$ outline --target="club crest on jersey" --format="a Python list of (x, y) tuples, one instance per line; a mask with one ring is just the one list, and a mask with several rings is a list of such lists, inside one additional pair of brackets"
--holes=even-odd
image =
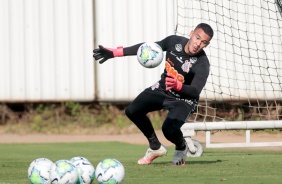
[(197, 60), (197, 57), (191, 57), (190, 60), (190, 61), (193, 65)]
[(176, 44), (175, 47), (176, 51), (180, 52), (181, 50), (182, 52), (182, 45), (180, 44)]
[(189, 72), (191, 67), (192, 67), (192, 65), (187, 59), (185, 62), (181, 67), (184, 72), (188, 73)]

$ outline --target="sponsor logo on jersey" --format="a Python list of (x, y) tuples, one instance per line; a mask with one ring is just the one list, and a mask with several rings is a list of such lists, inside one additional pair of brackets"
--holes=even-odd
[(170, 51), (170, 54), (176, 57), (178, 56), (172, 52), (174, 51)]
[(180, 52), (181, 50), (182, 52), (182, 45), (180, 44), (176, 44), (175, 47), (176, 51)]
[(191, 67), (192, 67), (192, 65), (187, 59), (185, 62), (181, 67), (184, 72), (188, 73), (189, 72)]
[(174, 96), (179, 98), (181, 96), (172, 90), (169, 90), (170, 93)]
[(182, 58), (183, 57), (176, 57), (177, 60), (181, 63), (183, 63)]
[(169, 57), (166, 62), (167, 62), (172, 66), (174, 66), (174, 64)]
[(190, 57), (190, 61), (193, 65), (197, 60), (197, 57)]
[(175, 99), (184, 101), (190, 105), (194, 104), (193, 103), (193, 101), (188, 99), (178, 98)]
[(166, 62), (165, 64), (165, 68), (168, 74), (169, 73), (170, 73), (177, 78), (177, 80), (183, 83), (184, 83), (184, 76), (180, 74), (179, 74), (177, 70), (175, 70), (175, 68), (171, 66), (169, 62)]
[(183, 57), (178, 57), (177, 55), (172, 52), (174, 51), (171, 51), (170, 54), (176, 57), (177, 60), (181, 63), (183, 63), (182, 58)]

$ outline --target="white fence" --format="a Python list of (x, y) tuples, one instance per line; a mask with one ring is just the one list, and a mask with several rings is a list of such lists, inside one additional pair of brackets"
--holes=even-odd
[(49, 101), (72, 100), (88, 100), (94, 98), (94, 71), (92, 59), (93, 37), (93, 6), (91, 0), (72, 1), (64, 0), (55, 1), (43, 0), (0, 0), (0, 23), (1, 27), (0, 32), (0, 87), (0, 100), (9, 102), (28, 101)]
[(44, 0), (0, 0), (0, 26), (0, 101), (4, 102), (65, 101), (69, 100), (80, 101), (91, 101), (95, 100), (106, 101), (129, 101), (146, 87), (155, 83), (164, 67), (150, 70), (143, 69), (134, 57), (114, 59), (102, 65), (95, 64), (92, 56), (93, 50), (99, 43), (108, 47), (127, 46), (145, 41), (157, 40), (174, 33), (175, 26), (174, 19), (174, 1), (168, 0), (137, 0), (133, 1), (127, 0), (60, 0), (56, 1)]
[[(153, 69), (146, 69), (140, 66), (135, 57), (115, 58), (101, 65), (93, 61), (92, 50), (100, 44), (110, 47), (127, 46), (146, 41), (157, 41), (169, 35), (175, 34), (177, 13), (176, 0), (71, 0), (60, 0), (56, 1), (44, 0), (0, 0), (0, 27), (0, 100), (4, 102), (39, 101), (63, 101), (67, 100), (84, 101), (130, 101), (142, 90), (156, 82), (164, 68), (164, 62), (160, 67)], [(208, 53), (212, 51), (216, 54), (221, 46), (219, 42), (212, 47), (207, 48)], [(214, 64), (224, 62), (218, 60), (218, 56), (211, 55)], [(226, 70), (218, 71), (219, 67), (213, 68), (212, 73), (224, 73)], [(197, 20), (190, 20), (188, 14), (184, 21), (188, 24)], [(195, 6), (200, 2), (193, 0), (189, 0), (189, 4)], [(222, 32), (216, 30), (215, 43)], [(207, 93), (205, 97), (213, 97), (214, 93)], [(206, 88), (213, 88), (208, 81)], [(220, 80), (210, 76), (208, 80)], [(198, 14), (197, 9), (193, 9), (193, 14)], [(189, 33), (187, 26), (185, 32)]]

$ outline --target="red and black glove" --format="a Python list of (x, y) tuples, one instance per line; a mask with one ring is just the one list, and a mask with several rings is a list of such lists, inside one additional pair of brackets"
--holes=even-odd
[(106, 60), (116, 57), (124, 56), (123, 47), (117, 47), (116, 49), (110, 48), (106, 48), (100, 45), (99, 44), (99, 48), (93, 50), (93, 58), (94, 56), (95, 60), (99, 60), (100, 65), (101, 64), (105, 62)]
[(176, 77), (170, 73), (165, 74), (167, 75), (165, 79), (166, 89), (167, 91), (172, 89), (176, 91), (180, 91), (182, 89), (183, 83), (182, 83), (179, 81), (178, 81)]

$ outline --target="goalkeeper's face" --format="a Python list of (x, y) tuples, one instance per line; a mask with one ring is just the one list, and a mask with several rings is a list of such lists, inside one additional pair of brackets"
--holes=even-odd
[(211, 37), (204, 32), (204, 31), (200, 28), (193, 31), (192, 30), (190, 34), (190, 38), (189, 40), (185, 46), (185, 50), (188, 55), (192, 56), (197, 54), (201, 51), (207, 46), (209, 45), (211, 38)]

